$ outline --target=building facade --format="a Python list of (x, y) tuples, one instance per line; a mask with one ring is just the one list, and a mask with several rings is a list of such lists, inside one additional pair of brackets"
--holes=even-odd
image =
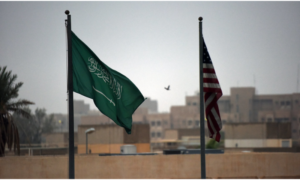
[(292, 147), (291, 128), (291, 122), (257, 122), (255, 123), (251, 122), (246, 123), (227, 123), (224, 128), (225, 134), (225, 148), (265, 148), (274, 147), (272, 148), (281, 147)]
[[(254, 87), (236, 87), (230, 89), (230, 95), (223, 95), (218, 101), (218, 103), (223, 126), (229, 123), (247, 123), (272, 122), (276, 123), (289, 122), (291, 123), (291, 137), (292, 141), (295, 146), (300, 146), (300, 93), (272, 95), (257, 95)], [(150, 126), (150, 140), (153, 146), (159, 146), (159, 141), (165, 139), (165, 129), (199, 129), (200, 132), (200, 117), (199, 94), (192, 96), (185, 96), (185, 105), (179, 106), (172, 106), (170, 109), (170, 113), (155, 113), (155, 108), (149, 112), (150, 105), (146, 103), (138, 108), (133, 115), (133, 122), (138, 123), (148, 123)], [(81, 118), (81, 124), (89, 124), (114, 123), (110, 119), (105, 116), (101, 117), (97, 116), (92, 117), (87, 115), (87, 116)], [(207, 124), (205, 123), (205, 128), (207, 128)], [(225, 126), (222, 129), (224, 132)], [(87, 120), (89, 119), (95, 119), (93, 120)]]
[[(80, 125), (78, 127), (78, 154), (86, 154), (86, 143), (88, 142), (88, 153), (120, 153), (121, 146), (128, 144), (135, 145), (137, 149), (137, 153), (150, 152), (150, 147), (149, 124), (133, 123), (132, 127), (132, 131), (130, 135), (126, 133), (125, 129), (121, 127), (114, 124)], [(95, 129), (94, 133), (88, 134), (88, 141), (86, 135), (85, 131), (90, 128), (94, 128)]]

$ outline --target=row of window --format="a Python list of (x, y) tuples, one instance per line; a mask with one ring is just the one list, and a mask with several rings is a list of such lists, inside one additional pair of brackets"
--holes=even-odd
[[(185, 127), (185, 125), (192, 126), (193, 124), (193, 120), (187, 120), (189, 121), (183, 120), (182, 123)], [(195, 126), (200, 126), (200, 121), (198, 120), (195, 121)]]
[[(293, 121), (297, 121), (297, 118), (293, 118)], [(300, 118), (298, 119), (299, 121), (300, 123)]]
[[(276, 118), (275, 117), (274, 122), (289, 122), (290, 119), (288, 118)], [(263, 116), (261, 119), (262, 122), (273, 122), (273, 120), (274, 119), (270, 118), (265, 119)], [(297, 121), (297, 118), (293, 118), (293, 121)], [(298, 120), (300, 123), (300, 118)]]
[(197, 103), (195, 102), (192, 103), (188, 102), (187, 105), (189, 106), (194, 105), (192, 106), (197, 106)]
[[(161, 124), (161, 121), (151, 121), (151, 126), (161, 126), (162, 122)], [(163, 121), (164, 125), (168, 125), (168, 122), (167, 121)]]
[[(273, 100), (269, 99), (262, 99), (260, 100), (254, 100), (254, 103), (257, 104), (272, 104)], [(275, 101), (275, 105), (285, 106), (289, 106), (291, 105), (291, 101)], [(222, 104), (224, 106), (223, 104), (227, 103), (229, 106), (229, 102), (226, 100), (220, 100), (219, 99), (218, 104)], [(250, 105), (251, 103), (252, 105), (253, 101), (251, 98), (249, 101)], [(297, 100), (293, 101), (296, 103), (294, 104), (298, 104), (299, 101)], [(187, 104), (190, 105), (190, 103)]]
[[(295, 129), (294, 128), (293, 133), (297, 133), (297, 130)], [(300, 135), (300, 131), (299, 129), (299, 133)]]
[(162, 136), (161, 132), (151, 132), (151, 137), (153, 138), (157, 137), (161, 137)]
[[(275, 117), (274, 122), (288, 122), (289, 120), (289, 118), (276, 118)], [(266, 118), (261, 118), (261, 121), (264, 122), (273, 122), (273, 119), (271, 118), (267, 118), (267, 120), (264, 119)]]

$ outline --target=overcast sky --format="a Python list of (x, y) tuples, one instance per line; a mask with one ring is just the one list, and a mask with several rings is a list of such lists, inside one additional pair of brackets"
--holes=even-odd
[[(67, 113), (66, 47), (65, 10), (69, 9), (72, 16), (72, 29), (82, 41), (86, 43), (97, 55), (107, 65), (128, 77), (137, 86), (144, 96), (158, 101), (159, 112), (169, 112), (172, 105), (184, 105), (186, 95), (194, 95), (199, 89), (199, 16), (203, 16), (203, 34), (224, 95), (229, 95), (231, 87), (256, 86), (258, 94), (288, 94), (297, 92), (298, 66), (300, 62), (300, 2), (0, 2), (0, 66), (7, 66), (13, 73), (18, 75), (17, 81), (25, 82), (19, 93), (19, 98), (31, 100), (36, 103), (31, 109), (38, 107), (47, 109), (47, 113)], [(74, 92), (74, 99), (80, 99), (90, 104), (91, 109), (96, 109), (92, 101)], [(163, 89), (168, 85), (172, 86), (170, 92)]]

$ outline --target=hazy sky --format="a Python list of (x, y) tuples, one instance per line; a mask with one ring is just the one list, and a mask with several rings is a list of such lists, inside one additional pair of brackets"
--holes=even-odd
[[(231, 87), (256, 86), (258, 94), (274, 94), (295, 93), (297, 89), (298, 66), (300, 62), (300, 2), (0, 2), (0, 66), (7, 66), (13, 73), (19, 75), (17, 80), (25, 83), (20, 90), (19, 97), (30, 100), (36, 103), (32, 108), (46, 108), (48, 113), (67, 113), (66, 47), (65, 10), (70, 10), (72, 17), (72, 29), (82, 41), (90, 47), (104, 63), (128, 77), (140, 90), (144, 96), (158, 101), (159, 112), (169, 112), (172, 105), (184, 105), (186, 95), (192, 95), (199, 90), (199, 16), (203, 16), (203, 34), (219, 80), (224, 95), (229, 95)], [(81, 99), (90, 104), (91, 109), (96, 109), (92, 101), (74, 92), (74, 99)], [(172, 86), (170, 92), (163, 89), (168, 85)]]

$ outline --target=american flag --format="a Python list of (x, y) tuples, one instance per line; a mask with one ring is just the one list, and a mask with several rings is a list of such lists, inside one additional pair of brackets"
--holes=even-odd
[(222, 91), (216, 75), (215, 71), (204, 40), (203, 41), (204, 46), (203, 57), (203, 90), (204, 94), (205, 110), (208, 128), (209, 130), (209, 136), (219, 142), (221, 137), (219, 132), (222, 128), (222, 124), (218, 106), (217, 101), (222, 95)]

